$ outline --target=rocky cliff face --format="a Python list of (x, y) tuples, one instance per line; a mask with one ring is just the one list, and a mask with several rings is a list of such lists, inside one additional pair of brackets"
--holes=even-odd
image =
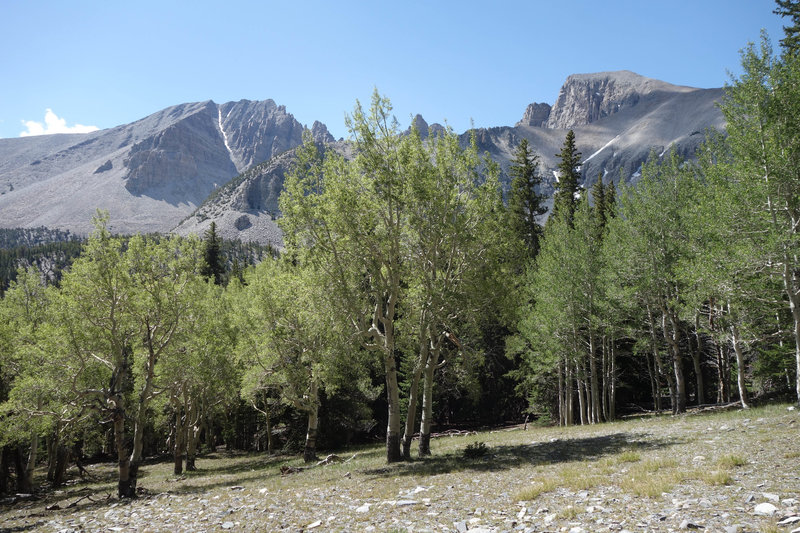
[(315, 121), (312, 126), (311, 131), (312, 138), (316, 143), (325, 144), (332, 143), (336, 140), (329, 132), (325, 124), (318, 121)]
[(238, 172), (225, 145), (223, 136), (217, 125), (217, 106), (212, 102), (208, 102), (195, 113), (155, 134), (133, 145), (123, 164), (127, 171), (125, 178), (125, 189), (136, 195), (159, 196), (165, 198), (178, 196), (195, 203), (201, 202), (206, 196), (197, 196), (225, 182)]
[(545, 124), (547, 128), (568, 129), (590, 124), (604, 117), (614, 114), (638, 104), (640, 100), (658, 92), (667, 93), (688, 92), (696, 89), (675, 86), (656, 80), (650, 79), (628, 71), (620, 71), (591, 74), (581, 74), (569, 76), (562, 88)]
[[(215, 222), (220, 235), (227, 239), (238, 239), (244, 242), (253, 241), (278, 246), (282, 244), (281, 232), (275, 221), (279, 214), (279, 199), (286, 176), (294, 164), (296, 149), (292, 149), (276, 156), (268, 161), (256, 165), (213, 193), (201, 206), (179, 224), (173, 231), (182, 235), (196, 234), (201, 236), (209, 227), (211, 222)], [(318, 142), (318, 149), (323, 150), (327, 149), (334, 150), (346, 157), (352, 157), (351, 146), (345, 142)], [(333, 138), (328, 134), (318, 136), (327, 140)]]
[(256, 102), (245, 100), (218, 105), (218, 121), (225, 145), (231, 154), (231, 159), (239, 172), (273, 157), (302, 143), (303, 126), (282, 106), (276, 105), (272, 99)]
[(524, 125), (524, 126), (541, 127), (546, 125), (551, 112), (551, 105), (544, 103), (530, 103), (526, 109), (522, 119), (515, 125), (519, 126)]
[(279, 211), (278, 202), (285, 178), (294, 160), (294, 149), (275, 156), (269, 161), (258, 164), (217, 190), (189, 216), (179, 223), (173, 231), (181, 235), (203, 235), (212, 222), (216, 223), (217, 230), (222, 237), (228, 239), (238, 239), (244, 242), (252, 241), (280, 245), (281, 239), (280, 230), (275, 221)]
[(540, 127), (536, 126), (545, 111), (541, 104), (531, 104), (515, 128), (485, 129), (483, 144), (496, 147), (493, 154), (504, 169), (513, 155), (511, 148), (523, 137), (528, 139), (531, 147), (540, 158), (540, 169), (545, 179), (544, 192), (550, 193), (555, 182), (553, 174), (558, 162), (555, 155), (560, 149), (568, 129), (574, 130), (578, 149), (583, 155), (583, 186), (589, 188), (601, 175), (606, 180), (636, 182), (641, 165), (653, 153), (662, 157), (670, 148), (691, 159), (704, 139), (704, 133), (708, 128), (724, 129), (724, 120), (716, 104), (723, 95), (722, 89), (699, 89), (673, 85), (625, 71), (574, 75), (568, 77), (547, 119)]

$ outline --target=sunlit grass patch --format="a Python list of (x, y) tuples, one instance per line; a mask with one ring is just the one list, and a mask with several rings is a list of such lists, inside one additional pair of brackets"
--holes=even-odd
[(515, 501), (531, 501), (537, 498), (542, 494), (553, 491), (559, 487), (559, 479), (554, 476), (536, 480), (531, 486), (521, 489), (515, 496)]
[(652, 458), (634, 464), (619, 483), (620, 488), (624, 491), (640, 497), (654, 498), (658, 497), (663, 493), (669, 492), (675, 485), (684, 481), (692, 476), (694, 470), (681, 470), (677, 468), (679, 464), (676, 459)]
[(749, 464), (747, 460), (739, 455), (731, 454), (727, 454), (720, 457), (716, 462), (717, 470), (698, 472), (698, 479), (710, 485), (728, 485), (734, 482), (731, 473), (733, 469)]
[(700, 469), (683, 465), (676, 459), (669, 458), (665, 459), (660, 458), (644, 460), (632, 466), (628, 472), (619, 483), (620, 488), (624, 491), (640, 497), (655, 498), (672, 491), (675, 486), (691, 481), (699, 481), (712, 486), (730, 485), (734, 482), (731, 471), (735, 468), (748, 464), (747, 460), (740, 456), (732, 454), (721, 456), (716, 462), (716, 468), (709, 470)]
[(572, 465), (566, 467), (560, 470), (560, 482), (561, 486), (568, 488), (574, 491), (587, 490), (598, 486), (605, 478), (598, 473), (587, 464), (583, 463), (582, 464)]
[(593, 489), (608, 479), (602, 464), (597, 469), (588, 463), (578, 463), (560, 467), (557, 472), (550, 475), (544, 475), (533, 482), (532, 486), (520, 490), (516, 496), (516, 501), (529, 501), (535, 499), (544, 493), (553, 491), (559, 488), (564, 488), (573, 491), (579, 491)]
[(744, 458), (740, 456), (732, 454), (724, 455), (717, 460), (717, 467), (724, 469), (731, 469), (742, 466), (748, 464), (748, 461)]
[(626, 450), (617, 456), (618, 463), (633, 463), (641, 461), (641, 455), (638, 451), (632, 450)]
[(710, 485), (728, 485), (732, 483), (733, 479), (729, 471), (724, 469), (700, 473), (700, 480)]

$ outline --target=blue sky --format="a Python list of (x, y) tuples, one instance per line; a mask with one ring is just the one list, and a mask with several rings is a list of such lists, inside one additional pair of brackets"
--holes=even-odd
[(17, 137), (23, 132), (59, 131), (78, 125), (106, 128), (128, 123), (174, 104), (212, 99), (218, 103), (242, 99), (273, 99), (306, 125), (322, 120), (336, 137), (347, 136), (343, 118), (358, 100), (368, 102), (374, 86), (393, 101), (395, 114), (405, 127), (413, 114), (421, 113), (428, 122), (446, 122), (459, 132), (474, 124), (479, 127), (514, 125), (530, 102), (554, 102), (568, 74), (624, 69), (680, 85), (720, 87), (739, 69), (739, 50), (766, 28), (776, 46), (782, 35), (782, 19), (772, 14), (773, 0), (585, 0), (486, 2), (470, 1), (264, 1), (71, 1), (1, 0), (0, 15), (0, 138)]

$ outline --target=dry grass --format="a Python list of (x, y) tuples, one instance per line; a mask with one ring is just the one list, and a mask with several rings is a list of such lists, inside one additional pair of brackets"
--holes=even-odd
[(718, 467), (724, 469), (728, 469), (728, 470), (748, 464), (748, 461), (740, 456), (732, 454), (724, 455), (718, 459), (717, 464)]
[(641, 461), (641, 455), (639, 452), (631, 450), (626, 450), (621, 453), (617, 458), (618, 463), (632, 463)]

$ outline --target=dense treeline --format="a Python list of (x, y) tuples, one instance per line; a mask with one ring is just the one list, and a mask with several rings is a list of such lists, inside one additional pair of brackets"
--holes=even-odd
[[(81, 252), (86, 240), (69, 232), (41, 227), (39, 228), (22, 228), (0, 229), (0, 295), (8, 288), (10, 282), (15, 280), (20, 267), (24, 268), (35, 266), (49, 283), (58, 284), (64, 271)], [(252, 242), (244, 243), (238, 240), (227, 240), (219, 239), (220, 265), (231, 276), (241, 277), (243, 269), (248, 265), (260, 262), (264, 257), (277, 255), (277, 251), (271, 246)]]
[(58, 283), (62, 271), (80, 254), (83, 240), (67, 231), (45, 228), (24, 228), (0, 229), (0, 295), (8, 288), (10, 282), (15, 279), (19, 267), (36, 266), (45, 278), (52, 283)]
[(685, 161), (672, 152), (653, 153), (636, 185), (619, 189), (601, 175), (590, 191), (581, 189), (581, 158), (570, 130), (559, 155), (559, 181), (547, 223), (537, 156), (522, 141), (510, 166), (511, 187), (504, 205), (496, 164), (449, 131), (423, 141), (416, 130), (402, 135), (387, 100), (376, 92), (368, 109), (358, 104), (348, 120), (355, 156), (348, 160), (305, 139), (280, 200), (285, 250), (227, 249), (212, 224), (204, 239), (157, 236), (114, 237), (106, 229), (107, 216), (98, 215), (95, 230), (57, 284), (44, 279), (35, 267), (19, 269), (0, 304), (0, 491), (30, 491), (35, 467), (46, 455), (49, 481), (58, 486), (68, 462), (95, 453), (113, 456), (119, 467), (119, 497), (136, 496), (138, 467), (146, 455), (171, 454), (176, 473), (196, 468), (196, 456), (221, 444), (246, 449), (301, 451), (312, 462), (319, 447), (341, 446), (355, 439), (385, 438), (387, 462), (410, 459), (414, 441), (421, 457), (431, 453), (431, 436), (437, 424), (495, 423), (532, 416), (561, 425), (610, 421), (632, 405), (681, 413), (691, 404), (738, 401), (746, 409), (755, 395), (792, 394), (800, 403), (800, 100), (800, 58), (788, 48), (775, 57), (766, 40), (743, 51), (744, 75), (733, 80), (721, 105), (728, 123), (726, 135), (711, 132), (696, 159)]
[(8, 249), (25, 246), (31, 247), (43, 244), (76, 240), (82, 240), (77, 236), (68, 231), (43, 227), (35, 228), (0, 228), (0, 249)]

